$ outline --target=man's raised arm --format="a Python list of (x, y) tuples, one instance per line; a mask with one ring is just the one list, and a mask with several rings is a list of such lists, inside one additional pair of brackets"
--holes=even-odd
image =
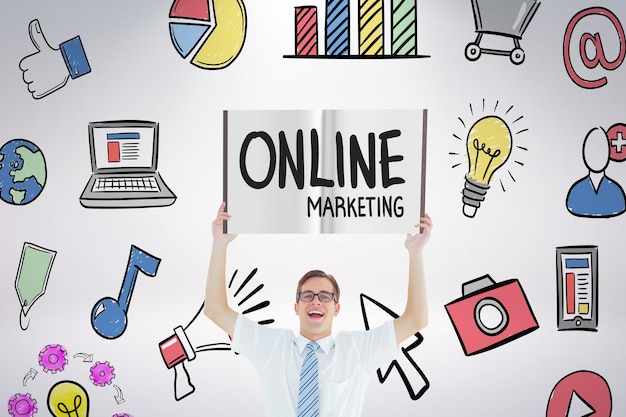
[(213, 239), (208, 272), (207, 275), (205, 301), (204, 306), (204, 314), (232, 337), (238, 313), (229, 307), (226, 289), (226, 278), (225, 273), (227, 249), (229, 244), (237, 235), (223, 233), (223, 227), (224, 221), (230, 220), (230, 215), (225, 212), (225, 203), (221, 203), (217, 216), (212, 223), (212, 233)]
[(397, 344), (401, 343), (412, 335), (418, 332), (426, 326), (428, 322), (428, 310), (423, 253), (423, 249), (430, 237), (432, 226), (432, 222), (429, 215), (425, 213), (425, 217), (420, 218), (420, 223), (414, 226), (422, 229), (422, 233), (408, 234), (405, 241), (405, 246), (409, 254), (409, 271), (407, 297), (407, 301), (405, 309), (402, 315), (395, 319), (394, 324)]

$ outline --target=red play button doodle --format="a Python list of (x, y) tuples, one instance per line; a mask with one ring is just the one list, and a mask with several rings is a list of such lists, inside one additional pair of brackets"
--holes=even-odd
[(607, 137), (609, 141), (610, 149), (610, 159), (618, 162), (626, 160), (626, 125), (621, 123), (616, 123), (607, 130)]
[(546, 412), (546, 417), (608, 417), (611, 415), (612, 401), (610, 389), (606, 381), (598, 374), (588, 371), (577, 371), (566, 376), (558, 382), (551, 393)]

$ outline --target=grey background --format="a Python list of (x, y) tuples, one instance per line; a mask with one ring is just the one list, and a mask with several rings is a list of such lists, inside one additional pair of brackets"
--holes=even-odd
[[(563, 33), (572, 16), (587, 6), (604, 6), (626, 22), (626, 5), (616, 2), (544, 1), (520, 42), (527, 53), (523, 65), (513, 65), (507, 57), (483, 56), (476, 62), (466, 61), (463, 48), (475, 37), (471, 2), (419, 0), (419, 52), (431, 58), (391, 60), (302, 60), (282, 58), (293, 53), (293, 8), (304, 2), (246, 1), (248, 22), (245, 46), (234, 64), (222, 71), (203, 71), (181, 60), (171, 44), (168, 33), (169, 1), (32, 1), (3, 3), (0, 18), (1, 143), (21, 137), (37, 144), (46, 156), (48, 180), (42, 195), (28, 206), (0, 205), (2, 224), (0, 331), (3, 339), (0, 399), (25, 391), (37, 399), (43, 416), (48, 389), (59, 379), (74, 379), (89, 390), (94, 415), (105, 416), (124, 411), (137, 417), (155, 415), (260, 415), (262, 403), (257, 375), (246, 361), (227, 352), (203, 352), (187, 366), (197, 391), (178, 403), (173, 397), (173, 372), (164, 366), (157, 344), (191, 319), (202, 302), (210, 243), (210, 224), (222, 196), (222, 113), (223, 109), (428, 108), (427, 211), (434, 218), (435, 231), (426, 251), (431, 324), (423, 331), (425, 341), (413, 354), (432, 385), (419, 401), (411, 401), (397, 376), (382, 385), (372, 379), (363, 415), (488, 416), (543, 416), (555, 382), (577, 369), (598, 372), (609, 383), (613, 397), (613, 416), (626, 414), (622, 343), (624, 339), (623, 216), (610, 219), (588, 219), (571, 216), (564, 206), (570, 184), (587, 174), (581, 158), (582, 139), (590, 128), (624, 122), (623, 93), (626, 86), (626, 68), (588, 70), (575, 61), (580, 74), (590, 78), (607, 77), (608, 85), (591, 91), (580, 88), (568, 78), (563, 62)], [(296, 329), (297, 321), (292, 309), (295, 282), (307, 269), (320, 268), (333, 273), (342, 283), (342, 308), (334, 330), (363, 328), (358, 295), (365, 292), (399, 313), (404, 304), (407, 260), (401, 235), (240, 235), (231, 247), (227, 272), (239, 271), (239, 279), (257, 267), (256, 282), (266, 283), (262, 296), (272, 303), (258, 318), (274, 317), (277, 325)], [(128, 118), (158, 121), (161, 129), (159, 170), (178, 198), (172, 207), (140, 210), (88, 210), (77, 200), (90, 175), (87, 123)], [(461, 295), (461, 284), (488, 273), (497, 281), (519, 278), (541, 328), (500, 348), (466, 358), (443, 306)], [(468, 123), (482, 113), (491, 114), (497, 101), (499, 111), (514, 106), (506, 120), (527, 131), (513, 139), (529, 150), (511, 156), (524, 164), (508, 165), (515, 182), (502, 170), (490, 193), (474, 219), (464, 218), (460, 206), (465, 170), (462, 144), (452, 135), (466, 136)], [(555, 247), (578, 244), (599, 245), (599, 323), (597, 332), (557, 332)], [(41, 100), (33, 100), (22, 81), (18, 61), (35, 51), (28, 35), (28, 22), (37, 17), (50, 45), (55, 46), (79, 34), (93, 71)], [(156, 278), (139, 275), (130, 307), (128, 328), (121, 338), (107, 341), (93, 332), (88, 315), (97, 299), (118, 295), (131, 243), (162, 259)], [(28, 331), (20, 330), (15, 275), (24, 241), (57, 250), (46, 294), (32, 306)], [(113, 383), (123, 390), (125, 403), (115, 404), (113, 386), (95, 387), (87, 378), (89, 366), (72, 357), (79, 352), (93, 353), (95, 361), (108, 361), (116, 368)], [(617, 36), (606, 19), (591, 16), (578, 25), (573, 36), (575, 46), (583, 32), (601, 33), (609, 57), (617, 56)], [(37, 362), (39, 350), (55, 342), (68, 349), (69, 363), (61, 374), (44, 373)], [(206, 343), (229, 341), (221, 331), (202, 318), (193, 326)], [(606, 175), (626, 185), (625, 165), (611, 162)], [(40, 372), (23, 387), (23, 377), (32, 368)], [(511, 40), (495, 38), (489, 43), (509, 47)]]

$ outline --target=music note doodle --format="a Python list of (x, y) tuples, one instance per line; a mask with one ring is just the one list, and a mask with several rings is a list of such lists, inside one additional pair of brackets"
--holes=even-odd
[(92, 328), (102, 337), (108, 339), (113, 339), (117, 338), (123, 334), (127, 326), (127, 313), (138, 273), (139, 272), (152, 277), (156, 275), (160, 260), (135, 246), (131, 244), (131, 249), (126, 272), (119, 295), (117, 300), (111, 297), (106, 297), (99, 300), (93, 307), (91, 315)]

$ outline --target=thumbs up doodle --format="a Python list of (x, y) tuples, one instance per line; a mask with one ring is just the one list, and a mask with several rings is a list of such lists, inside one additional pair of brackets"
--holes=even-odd
[(40, 99), (64, 87), (70, 78), (75, 79), (91, 71), (88, 61), (79, 36), (63, 42), (58, 48), (53, 48), (46, 39), (41, 28), (40, 22), (36, 19), (29, 22), (29, 33), (31, 40), (37, 51), (25, 57), (20, 61), (19, 66), (23, 73), (23, 79), (34, 99)]

